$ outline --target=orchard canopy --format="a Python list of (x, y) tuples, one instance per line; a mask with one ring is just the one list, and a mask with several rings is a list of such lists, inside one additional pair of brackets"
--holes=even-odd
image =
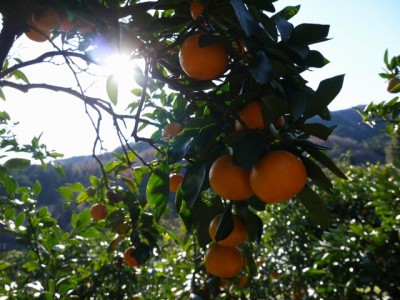
[[(305, 207), (312, 219), (322, 227), (329, 227), (329, 213), (319, 193), (332, 193), (333, 186), (326, 172), (345, 179), (345, 175), (326, 155), (317, 141), (327, 139), (334, 130), (315, 120), (330, 120), (329, 104), (341, 90), (344, 76), (340, 75), (322, 80), (316, 90), (309, 87), (302, 73), (324, 67), (329, 61), (317, 50), (318, 44), (329, 39), (329, 25), (304, 23), (294, 27), (290, 20), (300, 11), (300, 6), (290, 6), (276, 12), (273, 0), (200, 0), (193, 2), (186, 0), (143, 1), (91, 0), (48, 1), (44, 0), (1, 0), (0, 7), (3, 23), (0, 39), (0, 97), (6, 100), (8, 91), (13, 89), (28, 93), (36, 88), (67, 94), (85, 104), (86, 109), (96, 113), (89, 116), (98, 134), (94, 142), (94, 150), (102, 139), (99, 129), (104, 115), (111, 115), (123, 151), (110, 162), (102, 162), (95, 151), (93, 155), (101, 169), (101, 177), (90, 177), (91, 186), (71, 185), (59, 189), (67, 204), (79, 209), (88, 204), (97, 206), (91, 210), (92, 218), (114, 233), (117, 227), (123, 233), (109, 243), (109, 251), (125, 251), (125, 263), (132, 266), (144, 265), (160, 251), (161, 236), (168, 234), (180, 244), (180, 237), (169, 231), (164, 221), (175, 211), (187, 233), (193, 236), (193, 242), (206, 252), (194, 273), (207, 270), (208, 274), (223, 278), (232, 278), (247, 265), (254, 271), (254, 260), (249, 249), (267, 230), (258, 214), (268, 206), (291, 200)], [(131, 102), (123, 115), (115, 112), (118, 96), (118, 83), (112, 75), (107, 78), (104, 98), (91, 95), (82, 79), (92, 64), (102, 66), (109, 56), (120, 54), (141, 62), (132, 81)], [(23, 71), (33, 66), (46, 72), (49, 62), (68, 69), (76, 78), (73, 86), (54, 85), (43, 81), (32, 82)], [(27, 159), (9, 158), (2, 168), (0, 182), (11, 200), (32, 191), (18, 189), (8, 170), (29, 165)], [(34, 41), (51, 45), (52, 50), (26, 61), (14, 51), (10, 55), (13, 44), (23, 35)], [(20, 147), (12, 138), (3, 140), (2, 149), (29, 152), (43, 163), (54, 155), (34, 139), (30, 147)], [(131, 141), (148, 143), (154, 151), (153, 161), (145, 160), (132, 146)], [(120, 128), (134, 120), (130, 136), (125, 136)], [(1, 112), (2, 123), (9, 120), (8, 113)], [(71, 226), (79, 226), (77, 214)], [(33, 192), (41, 192), (38, 185)], [(49, 76), (62, 76), (57, 72)], [(62, 175), (62, 169), (54, 163)]]

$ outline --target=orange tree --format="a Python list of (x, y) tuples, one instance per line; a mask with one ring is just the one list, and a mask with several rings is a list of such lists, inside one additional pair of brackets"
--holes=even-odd
[[(210, 243), (209, 224), (216, 215), (222, 214), (214, 239), (223, 240), (232, 232), (234, 216), (242, 217), (247, 227), (249, 239), (238, 248), (243, 260), (238, 269), (247, 271), (250, 277), (256, 275), (256, 265), (252, 253), (252, 243), (258, 243), (265, 229), (258, 213), (274, 202), (291, 201), (303, 206), (320, 226), (329, 226), (328, 212), (315, 187), (331, 194), (333, 186), (321, 167), (325, 167), (339, 177), (347, 178), (323, 152), (324, 148), (311, 141), (310, 136), (326, 140), (333, 130), (319, 123), (309, 123), (311, 117), (331, 118), (327, 107), (340, 91), (343, 81), (342, 75), (322, 80), (316, 90), (309, 87), (302, 74), (309, 69), (322, 67), (329, 62), (322, 54), (309, 46), (327, 40), (329, 25), (311, 24), (292, 25), (289, 20), (299, 12), (299, 6), (291, 6), (276, 12), (273, 1), (232, 0), (228, 1), (201, 1), (195, 5), (186, 0), (148, 2), (144, 1), (92, 0), (78, 1), (1, 1), (0, 7), (3, 23), (0, 39), (0, 96), (5, 99), (7, 89), (14, 89), (25, 92), (36, 89), (63, 92), (83, 102), (96, 131), (93, 154), (101, 170), (101, 176), (90, 176), (90, 186), (85, 187), (80, 183), (71, 183), (57, 189), (65, 199), (65, 209), (72, 214), (70, 232), (57, 227), (57, 221), (46, 208), (38, 209), (35, 200), (40, 192), (40, 182), (31, 187), (20, 187), (8, 170), (29, 165), (29, 159), (13, 158), (5, 161), (0, 184), (4, 191), (2, 209), (7, 230), (21, 236), (31, 249), (23, 266), (29, 275), (19, 283), (45, 297), (87, 297), (98, 295), (121, 298), (134, 292), (130, 284), (136, 272), (123, 266), (125, 249), (135, 265), (151, 264), (165, 254), (164, 239), (173, 240), (193, 255), (189, 290), (206, 298), (216, 294), (207, 288), (208, 276), (203, 263), (203, 253)], [(112, 75), (106, 80), (107, 99), (92, 96), (83, 86), (82, 63), (101, 65), (109, 53), (127, 53), (131, 59), (142, 59), (144, 68), (136, 68), (138, 88), (132, 89), (132, 101), (125, 115), (117, 113), (118, 87)], [(55, 85), (45, 82), (31, 82), (23, 72), (25, 68), (51, 62), (60, 64), (59, 57), (76, 80), (75, 87)], [(104, 113), (112, 117), (123, 150), (110, 162), (101, 161), (97, 153), (101, 140), (100, 128)], [(30, 60), (12, 57), (8, 54), (15, 40), (24, 34), (36, 42), (49, 43), (54, 49)], [(214, 191), (210, 184), (214, 162), (227, 155), (231, 157), (231, 164), (240, 176), (241, 184), (218, 183), (223, 191)], [(132, 147), (121, 129), (127, 120), (134, 120), (130, 136), (136, 141), (147, 142), (155, 152), (153, 161), (144, 160)], [(254, 129), (240, 113), (248, 104), (258, 102), (263, 127)], [(89, 204), (102, 203), (106, 205), (105, 220), (90, 220)], [(36, 138), (29, 152), (43, 161), (58, 155), (45, 151)], [(170, 202), (170, 173), (184, 173), (182, 182)], [(172, 212), (177, 212), (187, 235), (174, 234), (170, 227)], [(276, 176), (269, 169), (270, 156), (276, 152), (291, 159), (271, 159)], [(163, 129), (171, 122), (182, 126), (165, 136)], [(6, 289), (11, 295), (18, 292), (12, 277)], [(242, 185), (249, 186), (249, 194), (236, 196)], [(268, 195), (277, 194), (290, 190), (278, 199), (270, 199)], [(120, 278), (112, 284), (103, 284), (114, 276)], [(151, 136), (143, 133), (145, 129), (152, 130)], [(53, 163), (62, 176), (63, 169)], [(144, 267), (141, 273), (152, 272)], [(115, 263), (110, 263), (110, 257), (115, 257)]]

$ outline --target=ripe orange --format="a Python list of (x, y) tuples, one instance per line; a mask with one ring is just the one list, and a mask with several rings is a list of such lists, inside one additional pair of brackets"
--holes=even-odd
[(176, 192), (181, 184), (184, 176), (182, 174), (175, 173), (171, 174), (170, 174), (169, 180), (170, 178), (170, 184), (169, 184), (171, 193), (172, 192)]
[(249, 178), (250, 172), (245, 170), (241, 167), (233, 163), (233, 159), (232, 155), (228, 154), (218, 158), (212, 165), (210, 169), (209, 176), (210, 185), (216, 194), (223, 198), (235, 201), (246, 200), (254, 194), (252, 190), (250, 185)]
[(191, 15), (193, 19), (193, 20), (197, 20), (200, 15), (204, 12), (204, 5), (199, 2), (195, 0), (191, 2), (190, 8)]
[(387, 91), (391, 93), (396, 93), (400, 92), (400, 78), (392, 78), (394, 79), (390, 79), (388, 83)]
[(180, 64), (185, 73), (193, 79), (202, 80), (211, 80), (217, 78), (225, 72), (228, 66), (229, 59), (227, 50), (224, 44), (220, 43), (200, 47), (199, 42), (199, 37), (206, 34), (198, 32), (190, 36), (183, 42), (179, 55)]
[(60, 14), (60, 23), (59, 27), (62, 31), (67, 32), (69, 32), (74, 29), (75, 26), (77, 26), (77, 22), (70, 17), (67, 12), (64, 12)]
[(172, 122), (165, 126), (162, 133), (162, 137), (167, 140), (174, 138), (181, 132), (183, 131), (183, 127), (180, 123)]
[[(247, 227), (243, 220), (239, 216), (235, 215), (233, 217), (233, 228), (231, 233), (223, 240), (216, 242), (218, 244), (224, 246), (231, 247), (235, 247), (240, 245), (244, 243), (247, 238)], [(209, 226), (209, 234), (211, 239), (215, 242), (215, 236), (223, 214), (218, 214), (220, 215), (215, 216), (211, 222)]]
[(279, 203), (290, 199), (300, 192), (303, 188), (307, 179), (307, 174), (305, 166), (299, 158), (290, 152), (283, 150), (276, 150), (268, 153), (257, 162), (253, 167), (250, 174), (250, 185), (256, 196), (263, 201), (267, 203)]
[[(263, 114), (263, 105), (261, 100), (255, 100), (246, 105), (239, 113), (240, 119), (245, 123), (248, 128), (253, 129), (265, 130), (265, 124)], [(275, 119), (274, 125), (279, 128), (285, 126), (285, 121), (283, 116), (280, 116)], [(235, 130), (240, 131), (244, 129), (243, 125), (236, 119), (235, 126)]]
[(35, 26), (31, 20), (30, 21), (29, 19), (28, 24), (29, 27), (25, 33), (26, 36), (30, 39), (36, 42), (42, 42), (47, 41), (51, 34), (51, 32), (50, 30), (46, 30), (40, 29)]
[(236, 288), (242, 288), (246, 286), (247, 284), (248, 286), (249, 280), (248, 276), (242, 276), (239, 280), (235, 285)]
[(283, 116), (280, 116), (275, 119), (275, 123), (274, 123), (276, 127), (280, 128), (285, 126), (285, 120)]
[(107, 214), (107, 206), (102, 203), (97, 203), (92, 206), (90, 210), (90, 214), (93, 220), (97, 221), (100, 220), (105, 219), (105, 218)]
[[(246, 105), (239, 113), (239, 116), (241, 120), (245, 123), (248, 128), (253, 129), (265, 130), (265, 124), (262, 109), (263, 111), (263, 106), (262, 101), (258, 100), (255, 100)], [(243, 130), (243, 127), (241, 123), (237, 120), (236, 119), (235, 128), (238, 131)]]
[(234, 276), (239, 273), (242, 269), (243, 265), (243, 256), (241, 252), (235, 247), (227, 247), (216, 244), (211, 244), (205, 253), (204, 259), (204, 263), (207, 270), (212, 275), (224, 278), (230, 278)]
[(50, 31), (59, 27), (60, 23), (60, 17), (58, 13), (53, 7), (49, 6), (42, 6), (35, 11), (32, 16), (32, 21), (34, 25), (38, 28), (42, 30), (46, 30)]
[(88, 33), (93, 32), (96, 26), (94, 23), (81, 19), (80, 19), (76, 21), (77, 32), (81, 34), (85, 34)]
[(132, 247), (127, 248), (124, 253), (124, 263), (129, 266), (134, 267), (140, 266), (139, 265), (139, 264), (135, 257), (134, 258), (134, 253), (136, 249), (134, 246), (130, 246)]

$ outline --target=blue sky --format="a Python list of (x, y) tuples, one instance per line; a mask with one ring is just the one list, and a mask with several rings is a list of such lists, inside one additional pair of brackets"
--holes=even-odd
[[(389, 49), (389, 55), (400, 55), (400, 43), (398, 39), (400, 0), (337, 0), (333, 1), (323, 0), (281, 0), (274, 3), (278, 10), (289, 5), (301, 5), (300, 12), (291, 21), (296, 25), (302, 23), (310, 23), (329, 24), (331, 27), (329, 36), (332, 40), (322, 43), (313, 45), (312, 48), (319, 51), (330, 60), (330, 64), (321, 69), (316, 69), (304, 75), (312, 88), (316, 88), (321, 80), (341, 74), (346, 74), (343, 90), (330, 106), (331, 110), (345, 109), (361, 104), (366, 104), (372, 101), (390, 100), (394, 96), (386, 92), (386, 84), (377, 74), (383, 70), (383, 56), (385, 49)], [(46, 143), (50, 149), (54, 149), (68, 157), (79, 155), (91, 155), (95, 133), (85, 113), (84, 107), (80, 101), (61, 94), (34, 92), (26, 94), (4, 90), (7, 97), (7, 102), (0, 101), (0, 109), (9, 112), (13, 120), (21, 123), (14, 129), (22, 143), (27, 143), (34, 136), (43, 132), (42, 142)], [(21, 37), (12, 51), (16, 54), (20, 54), (22, 60), (34, 57), (46, 50), (48, 45), (35, 43)], [(118, 144), (111, 120), (105, 117), (102, 134), (105, 142), (104, 147), (112, 151)], [(41, 79), (47, 74), (27, 70), (28, 77)], [(120, 98), (130, 99), (129, 87), (125, 86)], [(106, 93), (101, 81), (94, 88), (99, 93)], [(63, 82), (73, 79), (70, 74), (58, 78)], [(126, 103), (120, 103), (119, 110), (125, 108)], [(132, 78), (131, 75), (121, 74), (124, 78)], [(56, 68), (52, 72), (58, 72)], [(52, 80), (56, 80), (53, 75)]]
[(340, 74), (346, 74), (343, 90), (330, 106), (331, 111), (352, 107), (356, 105), (379, 101), (394, 97), (386, 92), (386, 84), (377, 74), (382, 71), (384, 50), (389, 49), (389, 55), (400, 55), (400, 42), (398, 36), (400, 0), (385, 0), (381, 1), (373, 0), (337, 0), (333, 1), (323, 0), (287, 0), (275, 2), (281, 7), (301, 4), (300, 12), (291, 20), (294, 24), (309, 23), (330, 24), (330, 41), (313, 45), (313, 49), (319, 50), (331, 63), (321, 69), (316, 69), (306, 76), (312, 87), (316, 87), (320, 80)]

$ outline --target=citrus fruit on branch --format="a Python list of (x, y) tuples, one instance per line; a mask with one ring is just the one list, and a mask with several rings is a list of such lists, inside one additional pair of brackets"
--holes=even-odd
[[(231, 233), (224, 239), (216, 242), (218, 244), (224, 246), (231, 247), (235, 247), (240, 245), (244, 243), (247, 238), (247, 227), (242, 218), (237, 215), (233, 215), (232, 218), (233, 223), (233, 227)], [(209, 226), (209, 233), (211, 240), (215, 241), (215, 237), (222, 218), (222, 214), (218, 214), (220, 215), (215, 216), (211, 222)]]
[(235, 247), (229, 247), (223, 246), (216, 244), (211, 244), (205, 253), (204, 258), (204, 264), (207, 270), (210, 274), (224, 278), (229, 278), (233, 277), (239, 273), (243, 267), (243, 263), (244, 259), (242, 253)]
[(204, 33), (197, 32), (187, 38), (182, 45), (179, 54), (179, 58), (180, 64), (184, 72), (190, 77), (197, 80), (212, 80), (222, 75), (227, 69), (229, 63), (229, 59), (227, 49), (223, 43), (216, 43), (200, 47), (200, 37), (207, 35)]
[(93, 220), (97, 221), (100, 220), (105, 219), (105, 218), (107, 214), (107, 208), (105, 204), (101, 203), (97, 203), (92, 206), (90, 210), (90, 214)]
[(290, 199), (299, 193), (303, 189), (307, 179), (307, 174), (305, 166), (299, 158), (291, 152), (283, 150), (275, 150), (268, 153), (259, 160), (256, 163), (251, 170), (250, 175), (250, 185), (256, 196), (263, 201), (267, 203), (279, 203)]
[(135, 267), (139, 266), (139, 264), (134, 254), (135, 254), (136, 247), (132, 246), (128, 248), (127, 248), (124, 253), (124, 263), (128, 266)]
[(215, 160), (210, 169), (209, 176), (210, 185), (216, 194), (223, 198), (236, 201), (245, 200), (252, 196), (254, 194), (252, 190), (250, 185), (249, 178), (250, 172), (237, 165), (234, 164), (232, 155), (228, 154), (222, 156)]
[(169, 183), (170, 191), (172, 192), (176, 192), (181, 184), (183, 180), (183, 176), (182, 174), (174, 173), (172, 174), (171, 174), (169, 178), (170, 182)]

